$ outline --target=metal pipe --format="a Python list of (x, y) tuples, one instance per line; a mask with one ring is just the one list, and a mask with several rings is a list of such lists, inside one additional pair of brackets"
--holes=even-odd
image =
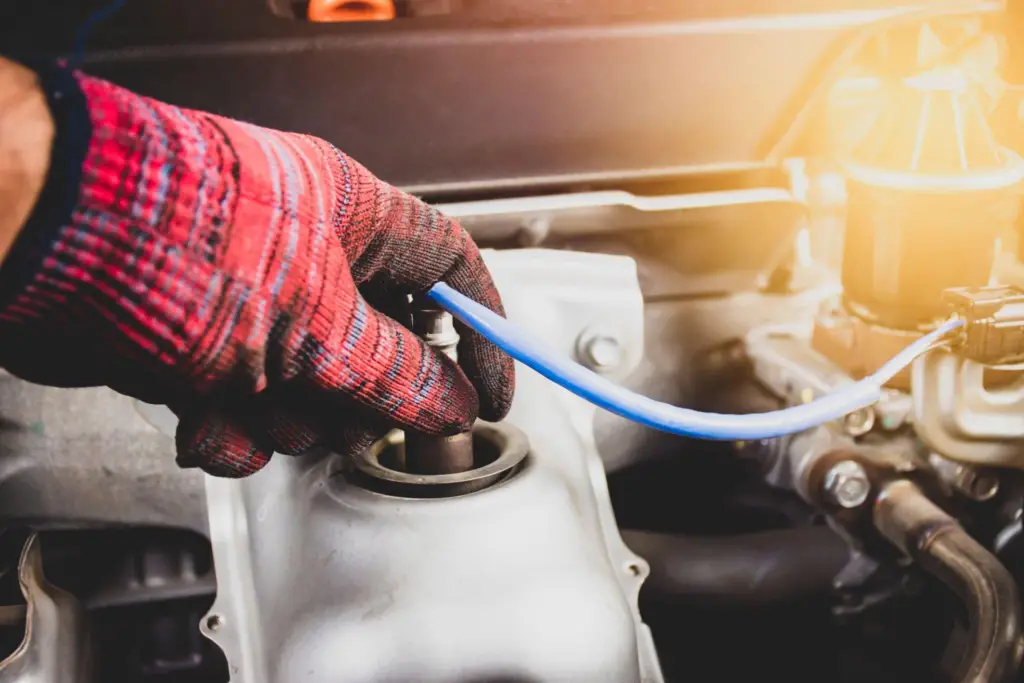
[(466, 432), (449, 436), (437, 436), (424, 434), (407, 430), (405, 436), (405, 459), (406, 471), (411, 474), (426, 475), (442, 475), (466, 472), (474, 468), (474, 459), (473, 440), (471, 432)]
[(887, 539), (905, 552), (925, 570), (947, 585), (962, 601), (966, 610), (970, 629), (969, 648), (956, 679), (957, 683), (996, 683), (1013, 680), (1020, 664), (1022, 653), (1021, 612), (1017, 587), (1013, 578), (997, 558), (969, 536), (956, 520), (930, 501), (916, 486), (906, 481), (898, 481), (887, 486), (876, 501), (873, 512), (873, 523)]
[(777, 530), (732, 536), (702, 537), (628, 530), (622, 531), (622, 538), (629, 548), (648, 562), (651, 571), (643, 586), (643, 594), (660, 602), (678, 601), (713, 606), (743, 606), (778, 604), (828, 594), (834, 578), (851, 558), (847, 543), (827, 526)]

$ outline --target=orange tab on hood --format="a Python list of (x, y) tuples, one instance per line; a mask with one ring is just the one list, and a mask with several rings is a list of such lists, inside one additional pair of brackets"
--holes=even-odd
[(325, 23), (340, 22), (385, 21), (394, 19), (396, 15), (394, 0), (310, 0), (308, 12), (308, 19), (313, 22)]

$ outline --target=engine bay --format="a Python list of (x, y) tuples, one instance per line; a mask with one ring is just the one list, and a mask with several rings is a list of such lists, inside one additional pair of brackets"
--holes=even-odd
[[(462, 683), (731, 681), (766, 676), (798, 681), (1017, 681), (1024, 649), (1019, 584), (1024, 578), (1024, 158), (1024, 27), (1020, 2), (881, 2), (651, 3), (636, 9), (603, 2), (579, 22), (573, 1), (533, 16), (516, 3), (428, 3), (398, 3), (394, 23), (317, 24), (301, 3), (232, 0), (208, 11), (178, 0), (133, 3), (99, 32), (83, 68), (175, 102), (347, 142), (375, 171), (456, 217), (481, 246), (512, 323), (523, 337), (640, 396), (713, 415), (749, 416), (834, 402), (874, 380), (878, 395), (837, 418), (763, 438), (690, 438), (655, 430), (600, 408), (520, 363), (513, 409), (502, 423), (479, 422), (466, 442), (432, 450), (393, 432), (353, 458), (320, 450), (298, 457), (276, 456), (264, 470), (243, 480), (216, 479), (174, 464), (174, 414), (105, 389), (55, 389), (0, 374), (0, 682), (154, 681), (191, 683), (404, 682)], [(5, 44), (58, 52), (86, 10), (54, 0), (2, 22)], [(453, 354), (460, 327), (440, 308), (415, 319), (427, 343)], [(912, 359), (902, 349), (950, 322), (950, 330)], [(424, 106), (395, 105), (389, 94), (404, 83)], [(49, 13), (68, 25), (42, 29)], [(205, 63), (204, 79), (182, 76)]]

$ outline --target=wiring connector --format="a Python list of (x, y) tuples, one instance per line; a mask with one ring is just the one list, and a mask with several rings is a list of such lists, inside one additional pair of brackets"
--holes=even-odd
[(996, 286), (998, 287), (956, 288), (946, 290), (943, 297), (953, 315), (964, 323), (954, 338), (953, 350), (959, 355), (969, 360), (988, 365), (1010, 365), (1024, 362), (1024, 291), (1014, 286)]

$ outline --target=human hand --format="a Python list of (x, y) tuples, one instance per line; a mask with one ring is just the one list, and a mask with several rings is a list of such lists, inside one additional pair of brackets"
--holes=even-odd
[(460, 367), (427, 346), (401, 324), (409, 295), (419, 294), (441, 280), (501, 314), (502, 304), (474, 243), (458, 223), (381, 181), (325, 141), (308, 136), (278, 132), (152, 101), (101, 81), (56, 68), (42, 78), (57, 128), (53, 168), (41, 201), (0, 269), (0, 365), (27, 380), (61, 386), (105, 386), (152, 403), (166, 403), (180, 416), (177, 438), (179, 462), (221, 476), (244, 476), (263, 468), (272, 453), (299, 454), (321, 443), (343, 451), (362, 447), (391, 427), (402, 425), (434, 435), (465, 431), (476, 417), (497, 421), (508, 411), (514, 388), (513, 361), (469, 329), (461, 329)]
[(23, 66), (0, 57), (0, 208), (0, 262), (9, 249), (16, 235), (30, 213), (44, 185), (54, 132), (53, 124), (45, 98), (39, 86), (34, 72)]

